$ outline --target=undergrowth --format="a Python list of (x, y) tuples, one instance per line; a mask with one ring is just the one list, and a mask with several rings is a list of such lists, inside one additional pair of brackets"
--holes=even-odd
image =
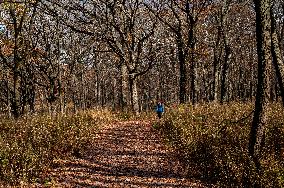
[(167, 112), (165, 117), (156, 127), (164, 134), (166, 142), (175, 149), (177, 155), (181, 160), (185, 167), (187, 175), (201, 178), (224, 187), (253, 187), (257, 186), (264, 187), (284, 187), (284, 164), (283, 160), (284, 130), (284, 110), (281, 105), (275, 104), (271, 104), (271, 110), (268, 115), (269, 119), (268, 124), (265, 128), (265, 135), (261, 155), (261, 159), (262, 168), (261, 173), (257, 172), (254, 165), (251, 161), (247, 151), (249, 135), (253, 114), (253, 104), (233, 103), (221, 105), (215, 104), (199, 105), (194, 107), (187, 105), (181, 106), (174, 108)]
[(108, 111), (91, 111), (68, 115), (58, 115), (53, 117), (48, 115), (34, 116), (28, 116), (15, 120), (5, 118), (0, 120), (0, 179), (6, 184), (14, 185), (20, 182), (30, 182), (37, 181), (37, 178), (43, 175), (46, 169), (52, 165), (54, 159), (61, 158), (65, 158), (69, 156), (73, 156), (80, 157), (87, 146), (91, 144), (97, 131), (99, 124), (109, 122), (113, 116)]
[(144, 111), (142, 112), (138, 113), (140, 114), (136, 114), (133, 112), (117, 112), (115, 116), (118, 121), (137, 121), (152, 120), (156, 118), (156, 113), (153, 111)]

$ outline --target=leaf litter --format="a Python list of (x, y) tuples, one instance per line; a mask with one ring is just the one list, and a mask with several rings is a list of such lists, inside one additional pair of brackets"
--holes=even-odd
[(47, 181), (43, 184), (33, 184), (32, 187), (74, 187), (78, 188), (83, 187), (135, 187), (139, 188), (144, 187), (192, 187), (196, 188), (211, 187), (196, 180), (186, 178), (183, 168), (174, 156), (172, 151), (165, 146), (158, 132), (154, 130), (149, 122), (127, 121), (129, 122), (118, 122), (114, 124), (104, 126), (97, 135), (94, 143), (90, 145), (81, 158), (72, 158), (63, 160), (59, 159), (55, 161), (54, 167), (47, 172)]

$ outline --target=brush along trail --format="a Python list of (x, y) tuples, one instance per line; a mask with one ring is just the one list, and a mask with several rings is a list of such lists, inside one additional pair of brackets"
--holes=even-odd
[(183, 170), (179, 163), (172, 157), (172, 153), (163, 143), (157, 131), (152, 128), (151, 123), (139, 121), (130, 121), (126, 122), (118, 122), (114, 124), (104, 126), (97, 135), (95, 143), (89, 147), (82, 157), (66, 160), (60, 160), (56, 161), (56, 167), (48, 172), (50, 182), (45, 183), (52, 187), (140, 187), (210, 187), (194, 180), (186, 179), (182, 174)]

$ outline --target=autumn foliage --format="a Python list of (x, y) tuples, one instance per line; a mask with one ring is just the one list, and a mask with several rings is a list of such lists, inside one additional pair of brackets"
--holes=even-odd
[(156, 125), (164, 135), (167, 143), (176, 150), (177, 156), (183, 163), (185, 167), (187, 175), (191, 177), (198, 177), (222, 186), (231, 187), (245, 187), (249, 183), (252, 185), (260, 185), (263, 187), (284, 187), (284, 165), (283, 161), (284, 153), (283, 149), (284, 139), (284, 134), (283, 123), (284, 118), (283, 107), (278, 104), (271, 104), (271, 110), (269, 113), (269, 124), (265, 129), (265, 135), (262, 141), (261, 163), (263, 168), (261, 174), (257, 172), (251, 160), (248, 155), (248, 138), (252, 119), (253, 105), (250, 103), (233, 103), (221, 105), (212, 103), (213, 104), (201, 105), (194, 107), (186, 105), (170, 110), (163, 121)]
[(49, 115), (39, 116), (26, 116), (16, 120), (1, 118), (0, 125), (0, 145), (1, 149), (0, 154), (0, 179), (6, 183), (11, 184), (17, 184), (22, 181), (25, 182), (32, 182), (39, 181), (41, 176), (43, 181), (47, 169), (52, 166), (54, 159), (73, 157), (81, 157), (87, 147), (91, 145), (100, 124), (106, 124), (112, 119), (110, 112), (102, 110), (66, 115), (58, 115), (54, 117)]

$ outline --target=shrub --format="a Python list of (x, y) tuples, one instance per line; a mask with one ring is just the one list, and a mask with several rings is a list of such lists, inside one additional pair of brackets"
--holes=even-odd
[(160, 124), (159, 129), (165, 136), (166, 142), (176, 150), (177, 156), (181, 159), (187, 170), (187, 175), (206, 179), (223, 186), (234, 187), (247, 186), (248, 182), (252, 185), (259, 185), (269, 187), (279, 187), (284, 186), (283, 181), (283, 176), (284, 166), (282, 161), (283, 153), (284, 132), (283, 128), (284, 114), (283, 108), (279, 105), (273, 104), (271, 107), (269, 124), (266, 128), (265, 141), (263, 145), (262, 152), (261, 162), (263, 169), (261, 174), (257, 172), (247, 153), (249, 134), (253, 113), (253, 104), (233, 103), (221, 105), (213, 103), (206, 105), (198, 105), (195, 107), (185, 105), (171, 110)]
[(92, 141), (100, 123), (104, 123), (109, 121), (110, 115), (103, 111), (97, 112), (93, 111), (86, 113), (80, 113), (72, 115), (59, 115), (52, 117), (48, 115), (38, 116), (29, 116), (23, 117), (17, 120), (3, 119), (0, 122), (0, 176), (1, 180), (9, 184), (16, 184), (22, 181), (34, 181), (36, 177), (39, 177), (52, 163), (54, 159), (66, 157), (74, 155), (80, 157), (84, 150)]

